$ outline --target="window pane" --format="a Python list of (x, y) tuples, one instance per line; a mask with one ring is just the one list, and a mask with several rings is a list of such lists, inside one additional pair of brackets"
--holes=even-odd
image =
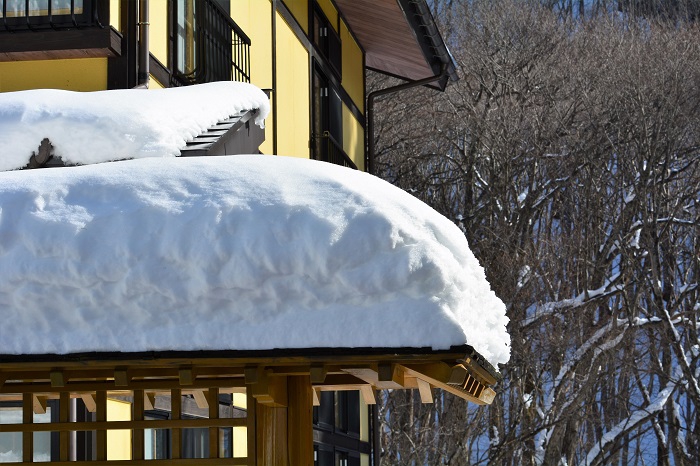
[[(21, 462), (23, 458), (22, 441), (22, 433), (18, 432), (10, 432), (8, 433), (0, 433), (0, 463), (13, 462)], [(45, 462), (51, 460), (51, 436), (50, 432), (38, 432), (33, 434), (34, 440), (34, 462)], [(22, 408), (18, 406), (16, 407), (4, 407), (0, 408), (0, 424), (22, 424)], [(35, 423), (46, 423), (51, 422), (50, 408), (48, 406), (46, 414), (34, 414), (33, 419)]]
[[(25, 0), (6, 0), (7, 10), (7, 17), (24, 17), (27, 13)], [(48, 15), (49, 0), (29, 0), (29, 16), (44, 16)], [(51, 0), (52, 15), (66, 15), (71, 14), (71, 0)], [(83, 0), (74, 0), (74, 14), (83, 14)], [(2, 12), (0, 9), (0, 17), (2, 17)]]

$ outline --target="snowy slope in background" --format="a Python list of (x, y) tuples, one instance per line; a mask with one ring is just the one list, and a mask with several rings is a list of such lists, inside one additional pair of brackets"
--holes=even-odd
[(0, 306), (4, 319), (0, 329), (0, 354), (31, 354), (106, 351), (196, 350), (338, 347), (430, 347), (441, 349), (469, 343), (493, 364), (506, 362), (510, 356), (504, 305), (491, 290), (459, 227), (412, 196), (368, 174), (316, 161), (266, 156), (236, 156), (135, 160), (78, 167), (0, 173)]
[(49, 138), (55, 149), (55, 155), (60, 156), (66, 164), (87, 164), (136, 158), (178, 156), (187, 142), (214, 124), (243, 110), (260, 109), (255, 121), (260, 126), (269, 112), (269, 101), (261, 90), (251, 84), (235, 82), (216, 82), (194, 86), (151, 90), (136, 89), (89, 92), (75, 92), (59, 90), (40, 90), (0, 93), (0, 126), (2, 133), (0, 140), (0, 171), (19, 169), (27, 165), (32, 154), (44, 138)]

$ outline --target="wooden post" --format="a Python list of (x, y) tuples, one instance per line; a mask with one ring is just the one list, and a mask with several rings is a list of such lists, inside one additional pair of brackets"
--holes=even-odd
[[(182, 438), (180, 428), (173, 428), (171, 431), (171, 459), (181, 459), (182, 446), (181, 444)], [(181, 412), (182, 402), (180, 389), (171, 389), (171, 416), (173, 420), (177, 420), (181, 419)]]
[[(70, 405), (71, 401), (69, 392), (61, 392), (59, 396), (59, 423), (68, 423), (70, 420)], [(63, 430), (59, 434), (59, 457), (60, 461), (68, 461), (70, 452), (70, 432)]]
[[(33, 423), (33, 418), (34, 414), (33, 409), (33, 397), (31, 393), (23, 393), (23, 399), (22, 408), (23, 424), (29, 425)], [(22, 440), (23, 462), (33, 462), (33, 431), (22, 432)]]
[(287, 383), (288, 391), (287, 426), (287, 442), (289, 450), (289, 465), (313, 466), (314, 459), (313, 454), (313, 390), (310, 376), (290, 376)]
[(256, 452), (258, 465), (273, 466), (293, 466), (288, 463), (287, 438), (287, 407), (277, 407), (259, 402), (256, 397), (256, 405), (255, 409), (256, 421)]
[[(132, 429), (132, 460), (142, 460), (145, 458), (144, 429)], [(133, 390), (133, 403), (132, 407), (133, 411), (132, 418), (135, 421), (140, 421), (144, 420), (144, 399), (145, 395), (143, 390)]]
[[(208, 391), (209, 419), (219, 419), (219, 388), (210, 388)], [(218, 458), (220, 450), (219, 439), (219, 427), (209, 427), (209, 458)]]
[[(107, 429), (101, 429), (96, 431), (96, 461), (107, 461)], [(96, 391), (96, 422), (107, 422), (107, 395), (106, 391)]]

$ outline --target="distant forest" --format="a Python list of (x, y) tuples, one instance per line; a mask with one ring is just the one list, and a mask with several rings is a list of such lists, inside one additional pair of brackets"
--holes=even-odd
[[(418, 395), (398, 390), (381, 398), (382, 465), (699, 465), (700, 461), (700, 31), (700, 0), (541, 0), (434, 0), (430, 3), (461, 76), (442, 93), (427, 88), (394, 94), (376, 102), (376, 174), (413, 194), (455, 222), (465, 233), (495, 292), (507, 304), (512, 344), (511, 361), (499, 369), (503, 376), (492, 407), (477, 407), (443, 393), (430, 405), (422, 405)], [(368, 91), (396, 84), (396, 80), (375, 75), (369, 77)]]

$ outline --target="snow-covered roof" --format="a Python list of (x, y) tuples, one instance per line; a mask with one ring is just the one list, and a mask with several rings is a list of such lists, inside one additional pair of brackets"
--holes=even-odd
[(265, 156), (236, 156), (137, 160), (55, 169), (0, 172), (0, 309), (4, 310), (0, 333), (0, 354), (64, 354), (84, 352), (117, 352), (318, 348), (446, 348), (469, 344), (492, 364), (503, 363), (510, 357), (504, 305), (492, 291), (462, 232), (453, 223), (410, 195), (370, 175), (317, 161)]
[(251, 84), (236, 82), (216, 82), (194, 86), (153, 90), (134, 89), (91, 92), (76, 92), (47, 89), (0, 93), (0, 126), (2, 133), (0, 140), (0, 171), (20, 169), (26, 166), (44, 138), (48, 138), (55, 149), (55, 155), (60, 157), (65, 164), (77, 165), (146, 157), (177, 157), (187, 142), (216, 123), (245, 110), (258, 110), (255, 122), (260, 126), (269, 112), (269, 100), (261, 90)]

